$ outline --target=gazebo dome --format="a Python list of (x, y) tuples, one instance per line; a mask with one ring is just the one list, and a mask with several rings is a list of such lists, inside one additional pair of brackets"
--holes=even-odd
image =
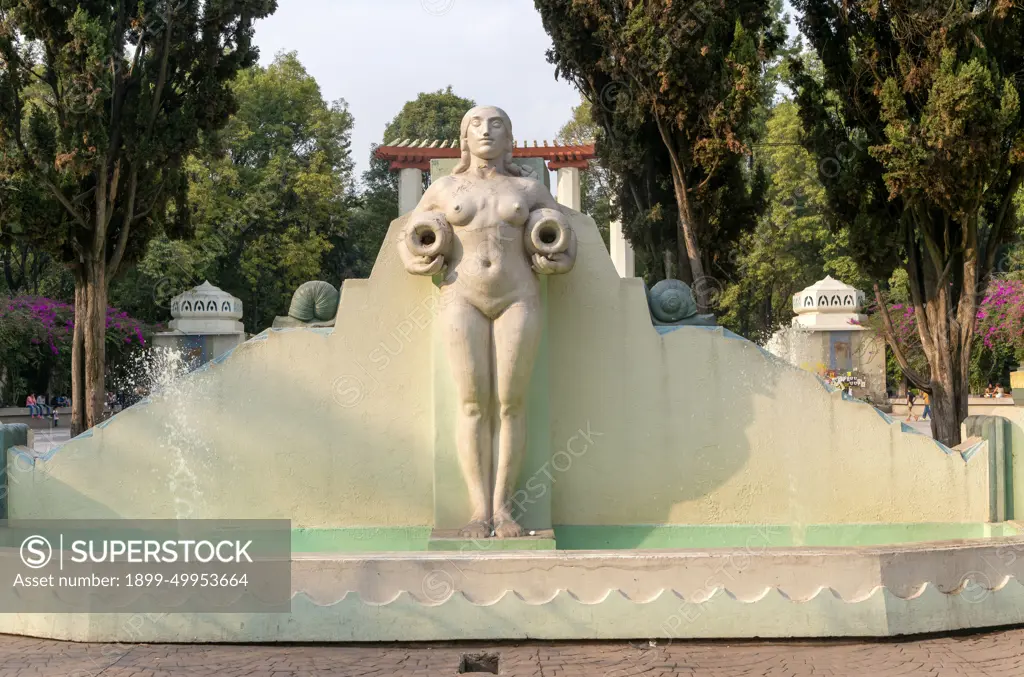
[(169, 326), (171, 330), (187, 333), (231, 333), (244, 331), (242, 323), (243, 307), (241, 300), (213, 285), (208, 280), (204, 283), (172, 298), (171, 309), (172, 320)]
[(797, 316), (793, 321), (794, 326), (801, 326), (813, 329), (858, 329), (867, 317), (858, 313), (864, 307), (865, 293), (830, 276), (824, 278), (793, 296), (793, 309)]

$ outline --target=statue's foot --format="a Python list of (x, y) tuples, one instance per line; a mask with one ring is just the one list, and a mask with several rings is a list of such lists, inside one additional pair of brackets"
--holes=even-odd
[(504, 519), (496, 518), (495, 521), (494, 534), (496, 538), (517, 538), (523, 536), (523, 529), (519, 524), (509, 517)]
[(488, 538), (491, 533), (491, 527), (488, 521), (484, 520), (473, 520), (461, 529), (459, 533), (461, 538), (478, 539)]

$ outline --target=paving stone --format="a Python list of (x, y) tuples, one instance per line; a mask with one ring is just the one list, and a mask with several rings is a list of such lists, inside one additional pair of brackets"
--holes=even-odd
[(673, 642), (650, 646), (645, 642), (602, 642), (337, 645), (322, 646), (162, 645), (79, 644), (0, 635), (0, 677), (324, 677), (328, 675), (346, 677), (439, 676), (456, 674), (463, 653), (498, 653), (501, 657), (501, 675), (508, 677), (840, 677), (844, 675), (954, 677), (1019, 677), (1024, 675), (1024, 628), (968, 635), (909, 638), (901, 641)]

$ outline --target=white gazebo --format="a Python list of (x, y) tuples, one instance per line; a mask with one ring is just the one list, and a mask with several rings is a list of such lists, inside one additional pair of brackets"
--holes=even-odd
[(828, 275), (824, 278), (793, 296), (793, 311), (797, 314), (792, 323), (794, 327), (816, 330), (832, 330), (861, 331), (865, 330), (866, 315), (860, 314), (865, 298), (863, 292)]
[(864, 292), (829, 276), (793, 295), (792, 305), (795, 316), (790, 327), (776, 332), (766, 346), (768, 351), (808, 371), (840, 378), (846, 377), (863, 384), (852, 388), (854, 395), (868, 399), (877, 404), (886, 404), (886, 361), (884, 341), (867, 325), (867, 316), (861, 312), (865, 304)]
[(203, 283), (174, 297), (170, 307), (172, 318), (167, 332), (158, 333), (154, 338), (154, 345), (178, 350), (188, 355), (196, 366), (203, 364), (235, 347), (246, 340), (242, 321), (243, 305), (241, 300), (213, 285), (208, 280)]

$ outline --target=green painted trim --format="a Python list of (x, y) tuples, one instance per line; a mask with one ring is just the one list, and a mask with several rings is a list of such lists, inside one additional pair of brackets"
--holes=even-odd
[(749, 548), (808, 546), (864, 546), (935, 541), (998, 538), (1023, 535), (1024, 531), (1010, 523), (907, 523), (901, 524), (858, 524), (790, 526), (786, 525), (687, 525), (555, 526), (555, 539), (533, 539), (520, 541), (447, 539), (430, 539), (431, 527), (385, 527), (297, 528), (292, 531), (292, 548), (295, 553), (464, 551), (474, 549), (483, 552), (518, 550), (591, 550)]
[(635, 525), (613, 526), (554, 526), (559, 550), (610, 550), (704, 548), (727, 547), (771, 547), (788, 545), (790, 541), (790, 527), (783, 525)]
[(1010, 524), (962, 523), (903, 523), (899, 524), (847, 524), (792, 526), (788, 525), (640, 525), (618, 526), (554, 526), (558, 548), (564, 550), (596, 550), (710, 548), (750, 548), (808, 546), (862, 546), (952, 540), (979, 539), (1020, 535), (1020, 530)]

